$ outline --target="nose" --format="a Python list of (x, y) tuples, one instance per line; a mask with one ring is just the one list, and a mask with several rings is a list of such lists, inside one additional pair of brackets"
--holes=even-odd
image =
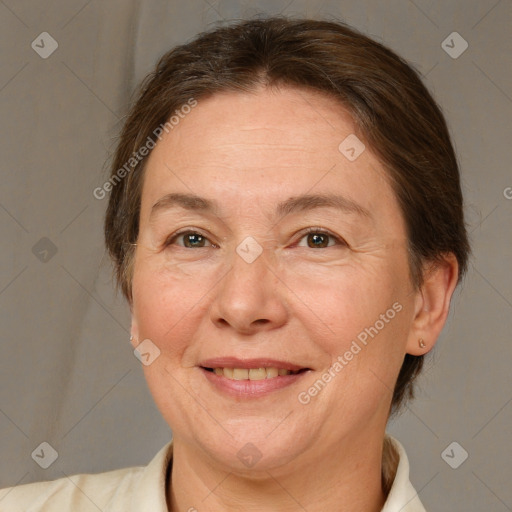
[(288, 310), (286, 302), (286, 286), (277, 276), (277, 272), (266, 257), (266, 249), (260, 256), (253, 261), (247, 261), (235, 251), (232, 257), (232, 267), (221, 280), (215, 289), (213, 301), (210, 310), (211, 321), (219, 328), (226, 329), (230, 328), (242, 334), (252, 334), (277, 328), (285, 324), (288, 318)]

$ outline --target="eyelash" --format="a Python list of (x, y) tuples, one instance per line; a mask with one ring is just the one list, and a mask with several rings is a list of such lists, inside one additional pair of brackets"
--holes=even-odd
[[(335, 240), (336, 245), (348, 246), (347, 242), (343, 239), (335, 235), (329, 231), (325, 229), (321, 228), (310, 227), (303, 231), (298, 241), (300, 242), (303, 238), (312, 233), (324, 235), (329, 237)], [(174, 244), (175, 241), (181, 236), (189, 234), (195, 234), (199, 235), (209, 241), (211, 245), (207, 247), (218, 247), (217, 245), (212, 243), (201, 231), (195, 230), (188, 228), (186, 228), (171, 235), (165, 240), (164, 244), (164, 248)], [(187, 249), (191, 249), (187, 247), (179, 246)], [(205, 247), (198, 247), (204, 249)]]

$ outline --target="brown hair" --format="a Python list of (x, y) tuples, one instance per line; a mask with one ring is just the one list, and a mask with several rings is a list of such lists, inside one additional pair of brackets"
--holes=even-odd
[[(340, 22), (273, 17), (238, 22), (200, 34), (191, 42), (175, 47), (160, 59), (154, 72), (143, 81), (136, 100), (125, 122), (111, 168), (111, 192), (104, 227), (107, 247), (115, 263), (117, 279), (126, 298), (131, 302), (131, 285), (134, 248), (138, 234), (140, 203), (146, 156), (142, 157), (140, 151), (183, 106), (221, 91), (251, 92), (262, 86), (292, 86), (320, 91), (344, 105), (350, 112), (360, 132), (387, 171), (406, 223), (409, 245), (411, 280), (417, 288), (421, 285), (424, 263), (438, 261), (447, 253), (454, 253), (459, 263), (459, 279), (466, 270), (469, 248), (463, 213), (463, 203), (457, 162), (445, 120), (439, 108), (414, 69), (392, 51)], [(393, 395), (392, 410), (396, 411), (404, 400), (413, 397), (413, 381), (423, 366), (423, 357), (406, 354)]]

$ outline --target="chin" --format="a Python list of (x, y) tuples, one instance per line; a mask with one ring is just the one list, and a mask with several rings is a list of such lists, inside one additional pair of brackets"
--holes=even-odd
[(298, 448), (292, 437), (288, 437), (285, 439), (276, 438), (271, 441), (267, 439), (261, 438), (256, 439), (250, 435), (241, 437), (230, 445), (226, 444), (222, 446), (216, 445), (211, 447), (205, 446), (210, 452), (211, 457), (224, 466), (230, 471), (233, 472), (268, 478), (267, 472), (274, 470), (291, 462), (296, 458)]
[(202, 456), (208, 456), (213, 464), (220, 465), (224, 471), (230, 472), (255, 474), (272, 470), (291, 462), (302, 452), (307, 449), (306, 437), (303, 426), (285, 424), (293, 415), (286, 419), (286, 413), (279, 418), (246, 417), (230, 418), (223, 422), (221, 418), (216, 418), (219, 423), (209, 417), (201, 421), (198, 417), (178, 418), (176, 414), (165, 415), (172, 430), (175, 442), (187, 445)]

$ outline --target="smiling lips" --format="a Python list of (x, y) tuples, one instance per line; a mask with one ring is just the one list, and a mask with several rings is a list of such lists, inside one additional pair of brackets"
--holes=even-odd
[(236, 386), (236, 388), (247, 389), (254, 387), (259, 380), (258, 389), (262, 386), (267, 387), (267, 382), (270, 387), (268, 389), (274, 388), (274, 384), (270, 386), (270, 381), (281, 387), (284, 382), (296, 377), (310, 369), (287, 362), (270, 359), (259, 359), (243, 360), (236, 358), (229, 357), (212, 359), (202, 362), (200, 366), (205, 372), (207, 377), (212, 381), (223, 382), (230, 387)]
[(276, 377), (299, 373), (302, 370), (293, 371), (286, 369), (273, 367), (249, 368), (251, 369), (241, 368), (233, 368), (226, 367), (222, 368), (214, 368), (213, 370), (216, 375), (220, 375), (232, 380), (249, 380), (254, 381), (258, 380), (271, 379)]

